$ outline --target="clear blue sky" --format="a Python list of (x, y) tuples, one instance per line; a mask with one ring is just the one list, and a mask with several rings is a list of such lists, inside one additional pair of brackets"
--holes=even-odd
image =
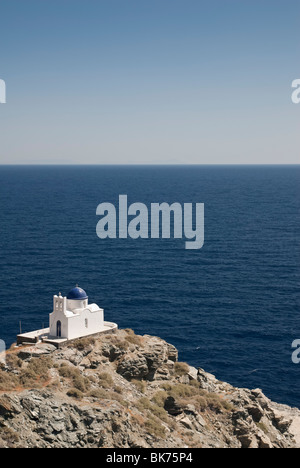
[(0, 163), (63, 163), (120, 164), (185, 163), (201, 164), (228, 163), (299, 163), (299, 142), (300, 106), (291, 103), (291, 82), (300, 76), (299, 58), (300, 30), (300, 0), (17, 0), (0, 0), (0, 77), (7, 82), (7, 104), (0, 106)]

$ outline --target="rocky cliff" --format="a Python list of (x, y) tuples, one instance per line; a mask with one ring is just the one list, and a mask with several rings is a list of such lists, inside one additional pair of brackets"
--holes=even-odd
[(221, 382), (200, 368), (196, 369), (178, 361), (177, 349), (156, 336), (136, 336), (132, 330), (119, 330), (114, 334), (74, 341), (60, 350), (46, 344), (13, 348), (7, 352), (6, 363), (0, 370), (0, 447), (51, 448), (95, 447), (118, 448), (287, 448), (300, 447), (300, 411), (272, 402), (258, 389), (252, 390), (235, 388), (227, 383)]

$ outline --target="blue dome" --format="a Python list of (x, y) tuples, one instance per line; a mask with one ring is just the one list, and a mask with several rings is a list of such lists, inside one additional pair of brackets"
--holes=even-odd
[(67, 296), (67, 299), (70, 300), (83, 300), (88, 299), (88, 297), (85, 291), (81, 288), (77, 286), (71, 290)]

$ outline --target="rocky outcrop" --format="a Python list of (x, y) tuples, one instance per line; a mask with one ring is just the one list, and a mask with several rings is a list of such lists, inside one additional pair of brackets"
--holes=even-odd
[(200, 368), (195, 368), (179, 362), (176, 348), (157, 337), (136, 335), (130, 330), (119, 330), (114, 335), (78, 340), (61, 349), (57, 349), (45, 344), (10, 349), (6, 357), (6, 367), (0, 370), (0, 447), (51, 448), (93, 447), (122, 448), (185, 448), (189, 447), (218, 448), (289, 448), (300, 447), (300, 410), (271, 402), (259, 389), (240, 389), (220, 381)]
[(136, 351), (124, 354), (120, 360), (118, 365), (117, 372), (127, 379), (134, 379), (132, 378), (152, 380), (159, 379), (165, 380), (169, 378), (170, 374), (170, 370), (174, 368), (174, 364), (178, 359), (178, 352), (175, 347), (156, 337), (145, 335), (144, 338), (144, 345), (137, 353)]

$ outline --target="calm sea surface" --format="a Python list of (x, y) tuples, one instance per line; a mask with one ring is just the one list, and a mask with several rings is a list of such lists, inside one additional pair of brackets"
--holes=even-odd
[[(23, 332), (48, 326), (48, 315), (52, 310), (52, 296), (60, 291), (65, 295), (77, 283), (88, 292), (90, 300), (104, 308), (106, 320), (117, 322), (121, 328), (130, 327), (140, 334), (157, 334), (179, 348), (180, 359), (199, 367), (236, 386), (255, 388), (260, 387), (272, 400), (300, 407), (299, 386), (300, 366), (291, 362), (291, 342), (300, 338), (300, 167), (183, 166), (117, 167), (1, 167), (0, 171), (1, 228), (0, 287), (0, 337), (9, 345), (14, 342), (21, 319)], [(96, 235), (96, 207), (105, 200), (118, 206), (118, 194), (128, 194), (128, 203), (139, 202), (149, 205), (156, 202), (205, 203), (205, 246), (200, 250), (185, 250), (183, 239), (100, 240)]]

